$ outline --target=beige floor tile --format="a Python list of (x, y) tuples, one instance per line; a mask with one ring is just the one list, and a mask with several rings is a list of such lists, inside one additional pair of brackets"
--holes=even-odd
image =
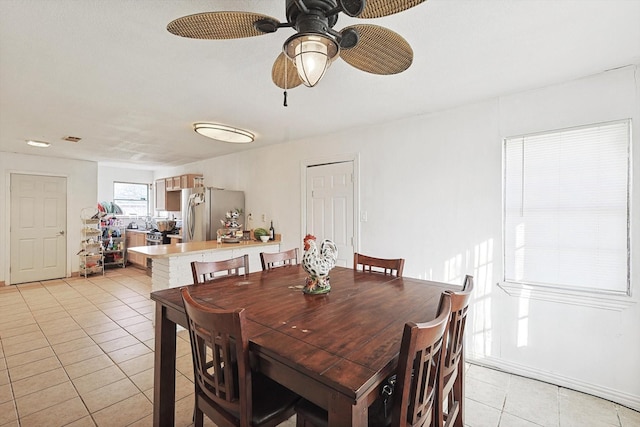
[(470, 427), (498, 427), (501, 415), (501, 411), (470, 399), (466, 399), (465, 404), (465, 424)]
[(640, 426), (640, 411), (636, 411), (632, 409), (619, 405), (617, 405), (617, 409), (619, 417), (622, 427), (636, 427)]
[(144, 343), (149, 340), (153, 340), (155, 336), (155, 330), (153, 329), (146, 329), (148, 330), (144, 330), (137, 332), (133, 332), (132, 334), (135, 338)]
[(3, 350), (6, 357), (27, 352), (33, 350), (38, 349), (49, 346), (48, 342), (44, 337), (24, 342), (16, 342), (9, 345), (3, 341)]
[(154, 367), (154, 353), (148, 353), (141, 356), (136, 357), (120, 363), (118, 365), (124, 372), (126, 375), (131, 376)]
[(504, 405), (507, 393), (507, 388), (498, 387), (475, 379), (467, 376), (465, 386), (465, 396), (476, 401), (497, 409), (502, 410)]
[(134, 383), (141, 391), (145, 391), (153, 387), (154, 383), (154, 372), (153, 368), (152, 368), (129, 377)]
[(81, 396), (90, 413), (93, 413), (140, 393), (139, 389), (128, 379), (126, 378), (83, 394)]
[(558, 410), (559, 406), (558, 397), (558, 387), (553, 385), (514, 375), (511, 377), (507, 395), (503, 411), (520, 418), (548, 427), (557, 427), (559, 424), (559, 419)]
[(75, 363), (64, 367), (71, 379), (75, 379), (106, 368), (114, 365), (113, 361), (106, 355), (100, 354), (98, 356)]
[(68, 424), (64, 427), (95, 427), (96, 425), (91, 416), (86, 416), (74, 422)]
[(185, 376), (181, 374), (177, 373), (176, 376), (176, 400), (178, 400), (188, 396), (194, 393), (194, 384), (192, 380)]
[(40, 326), (36, 323), (32, 323), (14, 328), (10, 328), (6, 330), (0, 332), (0, 336), (3, 340), (11, 337), (16, 336), (22, 335), (28, 333), (40, 331)]
[(61, 426), (66, 426), (74, 422), (85, 418), (89, 415), (87, 410), (82, 401), (78, 396), (69, 400), (64, 401), (49, 407), (45, 409), (20, 418), (21, 427), (39, 427), (46, 426), (50, 427)]
[[(117, 323), (131, 332), (140, 329), (133, 328), (133, 326), (143, 324), (150, 324), (147, 318), (136, 313), (136, 315), (126, 318), (117, 321)], [(144, 328), (144, 325), (137, 327)]]
[(466, 378), (472, 378), (504, 389), (508, 388), (511, 375), (507, 373), (498, 371), (493, 369), (486, 368), (478, 365), (468, 365), (466, 372)]
[(2, 370), (0, 370), (0, 385), (9, 384), (10, 382), (10, 381), (7, 368)]
[(152, 427), (153, 423), (153, 414), (150, 414), (144, 418), (133, 423), (128, 426), (129, 427)]
[(15, 407), (15, 403), (14, 400), (0, 404), (0, 425), (4, 426), (6, 424), (8, 425), (13, 422), (17, 422), (18, 418), (17, 411)]
[(60, 333), (56, 331), (57, 332), (47, 334), (47, 338), (51, 345), (64, 343), (78, 339), (87, 337), (87, 335), (78, 325), (77, 329), (72, 330), (68, 330), (64, 332)]
[(81, 395), (126, 378), (126, 376), (118, 366), (114, 365), (108, 367), (74, 379), (72, 381), (77, 390)]
[(92, 336), (99, 333), (110, 331), (116, 329), (120, 329), (121, 327), (116, 323), (112, 321), (98, 325), (94, 325), (89, 327), (85, 327), (83, 328), (88, 335)]
[(113, 329), (108, 331), (95, 334), (90, 336), (94, 341), (99, 344), (109, 341), (124, 337), (129, 336), (129, 333), (125, 330), (121, 328), (116, 328), (118, 329)]
[(117, 363), (120, 363), (151, 352), (149, 348), (143, 344), (138, 342), (137, 344), (127, 347), (108, 353), (111, 358)]
[(507, 413), (503, 413), (500, 419), (499, 427), (540, 427), (540, 425), (531, 422), (517, 417), (513, 415)]
[(594, 426), (619, 426), (618, 412), (614, 403), (589, 395), (564, 388), (559, 388), (560, 404), (560, 425), (564, 427), (581, 427), (587, 425)]
[(20, 418), (29, 415), (71, 399), (77, 397), (77, 393), (71, 382), (69, 381), (44, 389), (16, 399), (16, 404)]
[(16, 344), (19, 344), (35, 340), (41, 340), (45, 338), (45, 337), (41, 330), (38, 330), (30, 332), (21, 334), (10, 337), (3, 337), (3, 347), (6, 352), (6, 348)]
[(128, 334), (124, 335), (125, 336), (108, 341), (100, 343), (99, 345), (105, 352), (109, 353), (135, 345), (140, 343), (136, 338)]
[(40, 323), (40, 326), (43, 332), (46, 336), (61, 334), (67, 332), (76, 330), (81, 327), (70, 317), (66, 318), (55, 319), (44, 323)]
[(56, 353), (56, 354), (60, 354), (79, 351), (85, 348), (94, 346), (95, 343), (90, 337), (86, 336), (84, 337), (52, 345), (52, 347)]
[(112, 427), (119, 426), (127, 426), (152, 414), (152, 405), (143, 393), (139, 393), (113, 405), (96, 412), (92, 414), (95, 421), (98, 426)]
[(14, 367), (30, 363), (37, 362), (49, 357), (55, 357), (55, 354), (51, 348), (48, 346), (11, 356), (5, 358), (7, 367)]
[(13, 394), (12, 385), (10, 384), (3, 384), (5, 385), (0, 385), (0, 404), (3, 403), (14, 400), (13, 399)]
[(17, 381), (12, 382), (13, 390), (15, 397), (18, 398), (39, 391), (43, 389), (69, 381), (69, 378), (65, 370), (61, 367)]
[(59, 354), (57, 355), (59, 359), (63, 366), (71, 365), (79, 362), (85, 360), (102, 355), (104, 354), (98, 345), (94, 344), (94, 345), (75, 351)]
[(31, 363), (14, 367), (10, 367), (9, 370), (11, 381), (16, 381), (56, 369), (61, 367), (59, 360), (55, 357), (49, 357), (39, 361), (38, 363)]

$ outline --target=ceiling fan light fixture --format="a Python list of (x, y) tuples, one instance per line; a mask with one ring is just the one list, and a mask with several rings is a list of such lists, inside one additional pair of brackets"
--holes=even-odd
[(249, 143), (253, 142), (255, 138), (254, 134), (248, 131), (220, 124), (205, 122), (198, 122), (193, 124), (194, 130), (199, 134), (209, 138), (225, 142), (240, 144)]
[(315, 86), (321, 79), (332, 62), (337, 56), (339, 52), (339, 47), (335, 40), (327, 35), (315, 33), (300, 33), (293, 36), (286, 41), (283, 49), (285, 53), (294, 63), (299, 76), (305, 85), (309, 87)]

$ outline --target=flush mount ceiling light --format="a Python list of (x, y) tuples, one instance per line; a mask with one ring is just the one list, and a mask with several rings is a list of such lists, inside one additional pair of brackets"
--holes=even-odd
[(26, 140), (27, 144), (34, 147), (43, 148), (49, 147), (51, 144), (48, 142), (32, 140)]
[(253, 142), (255, 138), (254, 134), (245, 130), (239, 129), (224, 125), (204, 122), (198, 122), (193, 125), (195, 131), (200, 134), (206, 137), (217, 140), (227, 142), (241, 144)]

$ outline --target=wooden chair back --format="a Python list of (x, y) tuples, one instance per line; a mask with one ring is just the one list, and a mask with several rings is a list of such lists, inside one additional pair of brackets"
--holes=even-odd
[(219, 427), (255, 426), (272, 427), (283, 423), (295, 413), (294, 407), (299, 398), (296, 394), (258, 372), (252, 372), (250, 360), (249, 340), (246, 331), (246, 318), (244, 309), (222, 310), (202, 305), (193, 299), (187, 288), (182, 288), (181, 293), (188, 322), (194, 370), (195, 402), (194, 415), (194, 426), (203, 427), (204, 413)]
[(397, 277), (402, 277), (405, 260), (403, 258), (395, 259), (386, 259), (373, 257), (356, 253), (354, 253), (354, 270), (358, 270), (358, 266), (362, 266), (362, 271), (375, 272), (380, 272), (386, 274), (394, 275)]
[(467, 315), (474, 285), (473, 276), (466, 275), (464, 282), (462, 292), (444, 291), (451, 297), (451, 313), (445, 342), (445, 346), (440, 374), (440, 384), (438, 398), (438, 426), (463, 426), (463, 421), (462, 417), (464, 401), (463, 378), (464, 373), (463, 360), (463, 346)]
[(294, 248), (287, 251), (280, 252), (276, 253), (269, 253), (261, 252), (260, 256), (263, 272), (271, 269), (280, 267), (293, 265), (298, 264), (298, 248)]
[(240, 419), (250, 420), (252, 411), (252, 392), (251, 371), (249, 367), (249, 342), (245, 332), (245, 313), (243, 309), (233, 310), (219, 310), (204, 306), (193, 300), (187, 289), (183, 287), (181, 291), (187, 316), (192, 349), (196, 395), (196, 407), (202, 395), (218, 415), (206, 414), (218, 425), (227, 424), (237, 418), (232, 414), (238, 414)]
[(240, 269), (242, 269), (242, 274), (246, 276), (249, 272), (249, 260), (248, 255), (238, 257), (226, 260), (218, 261), (203, 262), (193, 261), (191, 264), (193, 279), (194, 284), (198, 284), (213, 280), (216, 278), (215, 273), (226, 272), (225, 276), (230, 275), (240, 275)]
[(407, 323), (404, 328), (398, 362), (396, 390), (399, 394), (395, 398), (393, 405), (392, 426), (402, 427), (409, 426), (430, 426), (434, 418), (434, 407), (437, 397), (437, 390), (440, 371), (441, 354), (444, 349), (444, 341), (450, 315), (451, 302), (450, 295), (444, 293), (441, 298), (438, 316), (434, 320), (424, 323)]

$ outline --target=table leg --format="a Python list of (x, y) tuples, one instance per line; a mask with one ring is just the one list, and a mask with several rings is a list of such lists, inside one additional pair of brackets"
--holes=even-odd
[(176, 358), (176, 324), (167, 318), (166, 313), (166, 307), (159, 303), (156, 303), (155, 323), (155, 343), (154, 366), (154, 390), (153, 423), (154, 427), (165, 426), (174, 426), (175, 406), (175, 380)]
[(328, 425), (331, 427), (347, 427), (351, 426), (356, 427), (367, 427), (368, 423), (368, 408), (366, 403), (366, 399), (362, 399), (354, 405), (352, 400), (347, 399), (345, 396), (334, 392), (331, 396), (329, 403), (328, 416)]

